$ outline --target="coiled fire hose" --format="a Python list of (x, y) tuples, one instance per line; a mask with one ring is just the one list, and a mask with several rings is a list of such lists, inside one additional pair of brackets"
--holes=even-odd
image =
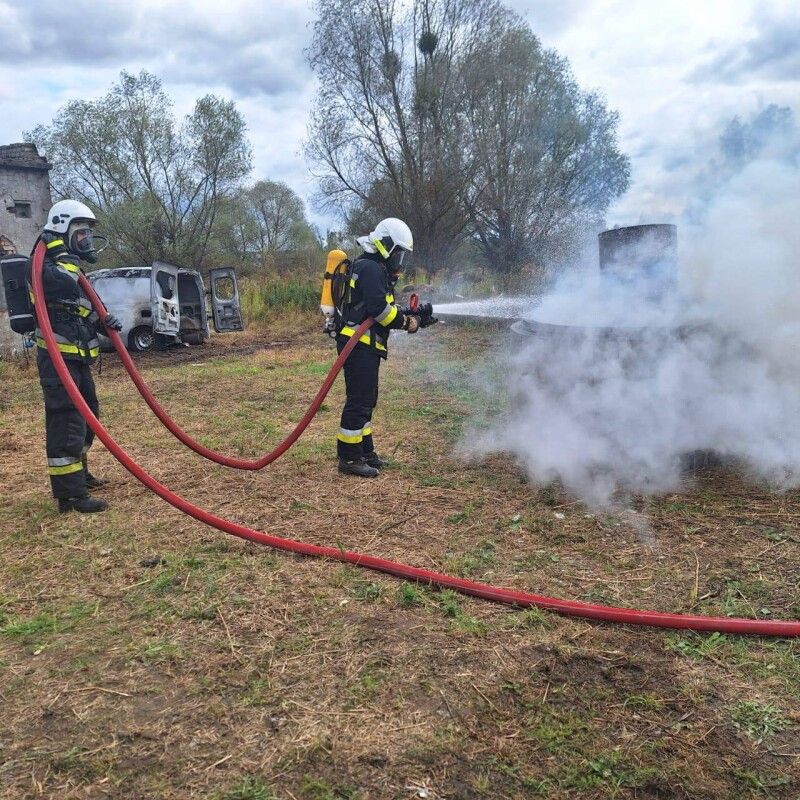
[[(48, 315), (42, 281), (42, 271), (45, 249), (41, 241), (35, 248), (32, 264), (32, 278), (38, 322), (52, 360), (61, 381), (75, 406), (104, 445), (125, 468), (148, 488), (185, 514), (226, 533), (280, 550), (343, 562), (442, 588), (449, 588), (465, 594), (518, 607), (537, 607), (566, 615), (611, 622), (668, 628), (743, 634), (755, 634), (788, 638), (800, 636), (800, 621), (760, 620), (678, 614), (611, 607), (558, 599), (494, 586), (463, 579), (352, 551), (306, 543), (270, 535), (221, 518), (193, 504), (175, 493), (151, 476), (128, 455), (93, 414), (74, 382), (59, 351)], [(105, 319), (106, 309), (98, 301), (94, 306), (101, 319)], [(107, 331), (112, 339), (118, 335), (113, 331)]]

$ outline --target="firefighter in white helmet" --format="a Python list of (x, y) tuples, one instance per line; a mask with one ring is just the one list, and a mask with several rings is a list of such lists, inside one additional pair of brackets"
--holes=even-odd
[(414, 334), (420, 326), (420, 317), (404, 314), (394, 301), (393, 289), (401, 271), (404, 260), (413, 250), (413, 237), (407, 224), (396, 218), (388, 218), (381, 221), (371, 233), (357, 240), (363, 251), (350, 267), (348, 289), (337, 337), (337, 350), (341, 351), (358, 326), (370, 316), (376, 321), (362, 337), (344, 364), (346, 398), (337, 439), (338, 468), (340, 472), (361, 477), (376, 477), (386, 462), (375, 452), (373, 441), (372, 414), (377, 402), (380, 362), (387, 357), (390, 329), (402, 329)]
[[(58, 347), (78, 388), (95, 415), (100, 413), (91, 367), (101, 351), (97, 335), (98, 317), (79, 285), (80, 261), (95, 263), (98, 257), (97, 239), (106, 240), (95, 234), (96, 217), (89, 207), (75, 200), (62, 200), (52, 206), (40, 237), (46, 247), (42, 278), (47, 309)], [(90, 496), (89, 490), (105, 484), (88, 471), (87, 453), (95, 436), (73, 404), (59, 378), (49, 354), (41, 330), (37, 327), (35, 334), (37, 346), (37, 363), (45, 404), (47, 461), (52, 491), (61, 512), (76, 510), (85, 514), (107, 509), (106, 501)], [(121, 324), (112, 314), (102, 321), (110, 328), (121, 331)]]

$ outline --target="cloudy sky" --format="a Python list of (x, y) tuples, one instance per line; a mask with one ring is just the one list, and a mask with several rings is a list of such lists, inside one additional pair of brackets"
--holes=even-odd
[[(21, 140), (23, 130), (51, 120), (59, 107), (71, 98), (92, 98), (106, 92), (122, 68), (134, 72), (144, 68), (161, 77), (180, 114), (188, 112), (197, 96), (210, 92), (234, 98), (247, 121), (255, 158), (254, 176), (285, 181), (307, 200), (315, 187), (300, 151), (308, 117), (325, 111), (314, 106), (314, 82), (303, 52), (310, 46), (312, 11), (308, 0), (225, 0), (135, 0), (129, 3), (77, 0), (0, 0), (0, 144)], [(800, 4), (795, 0), (511, 0), (509, 4), (527, 19), (544, 44), (567, 56), (582, 87), (600, 90), (621, 114), (621, 142), (633, 161), (632, 189), (608, 213), (609, 224), (670, 220), (685, 207), (690, 180), (711, 155), (722, 124), (735, 115), (745, 118), (771, 103), (791, 106), (800, 117)], [(311, 218), (323, 227), (331, 221), (309, 209)]]

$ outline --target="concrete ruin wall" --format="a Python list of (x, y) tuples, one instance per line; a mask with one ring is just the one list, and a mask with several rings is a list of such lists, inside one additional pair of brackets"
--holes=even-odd
[[(35, 145), (26, 143), (0, 146), (0, 250), (8, 250), (12, 245), (17, 253), (29, 253), (45, 221), (47, 213), (52, 206), (48, 173), (50, 166), (46, 159), (39, 155)], [(11, 331), (8, 325), (5, 297), (0, 282), (0, 357), (14, 355), (21, 345), (21, 337)]]

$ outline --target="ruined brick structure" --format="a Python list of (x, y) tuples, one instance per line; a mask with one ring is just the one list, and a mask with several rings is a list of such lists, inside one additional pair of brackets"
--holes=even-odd
[[(35, 145), (26, 142), (0, 146), (0, 255), (5, 252), (28, 253), (42, 227), (51, 204), (51, 197), (48, 173), (50, 165), (45, 158), (39, 155)], [(20, 337), (10, 331), (7, 323), (5, 298), (0, 283), (0, 357), (19, 347)]]

